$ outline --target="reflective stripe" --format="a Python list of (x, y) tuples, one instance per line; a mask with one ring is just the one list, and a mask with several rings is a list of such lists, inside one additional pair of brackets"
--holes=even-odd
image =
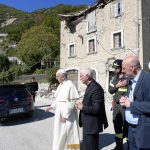
[(67, 149), (76, 150), (80, 148), (80, 145), (78, 144), (68, 144), (67, 147)]
[(116, 63), (112, 64), (117, 67), (118, 67), (120, 66)]
[(127, 88), (119, 88), (118, 91), (125, 92), (127, 92)]
[(114, 87), (115, 85), (110, 82), (110, 86)]
[(123, 139), (123, 133), (119, 133), (121, 134), (115, 134), (116, 137), (122, 139)]

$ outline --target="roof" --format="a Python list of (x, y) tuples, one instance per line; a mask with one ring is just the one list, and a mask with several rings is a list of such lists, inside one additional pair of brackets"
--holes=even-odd
[(112, 1), (115, 1), (113, 0), (97, 0), (97, 1), (94, 5), (90, 6), (86, 9), (77, 13), (71, 14), (57, 14), (64, 20), (69, 21), (73, 21), (78, 19), (82, 17), (87, 15), (89, 13), (98, 8), (104, 8), (105, 6), (106, 5)]

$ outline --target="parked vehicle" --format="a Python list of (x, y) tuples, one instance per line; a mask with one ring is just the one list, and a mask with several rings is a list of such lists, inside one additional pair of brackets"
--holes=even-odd
[(14, 83), (10, 84), (0, 85), (0, 118), (7, 118), (5, 117), (13, 116), (19, 114), (23, 114), (27, 116), (27, 117), (31, 117), (33, 113), (34, 109), (34, 105), (33, 98), (31, 94), (27, 88), (25, 84)]

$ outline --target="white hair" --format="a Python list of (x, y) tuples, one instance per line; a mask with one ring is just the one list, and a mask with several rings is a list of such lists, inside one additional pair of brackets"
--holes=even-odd
[(90, 68), (82, 68), (81, 70), (80, 68), (80, 73), (85, 74), (83, 75), (87, 75), (91, 78), (93, 78), (93, 70)]

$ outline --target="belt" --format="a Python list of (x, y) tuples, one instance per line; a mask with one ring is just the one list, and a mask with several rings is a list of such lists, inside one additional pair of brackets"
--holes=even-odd
[(137, 128), (137, 124), (129, 124), (129, 126), (133, 128)]

